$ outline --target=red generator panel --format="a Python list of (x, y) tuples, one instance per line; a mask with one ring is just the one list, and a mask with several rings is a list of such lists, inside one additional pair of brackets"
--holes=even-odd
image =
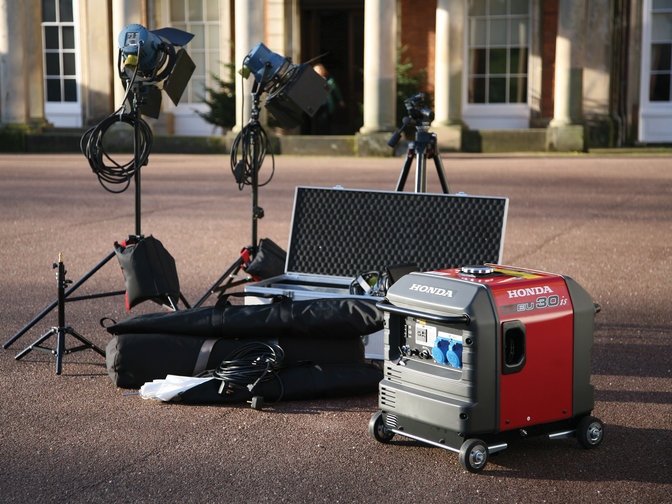
[(377, 441), (386, 442), (397, 434), (457, 452), (463, 468), (477, 473), (485, 467), (489, 454), (505, 449), (512, 440), (531, 435), (546, 434), (553, 438), (576, 437), (582, 446), (591, 448), (601, 444), (604, 432), (603, 422), (590, 415), (594, 406), (593, 387), (589, 382), (594, 319), (599, 308), (584, 289), (567, 276), (511, 267), (487, 265), (408, 274), (391, 286), (384, 301), (377, 305), (385, 312), (384, 355), (384, 377), (379, 386), (379, 410), (371, 419), (368, 430)]

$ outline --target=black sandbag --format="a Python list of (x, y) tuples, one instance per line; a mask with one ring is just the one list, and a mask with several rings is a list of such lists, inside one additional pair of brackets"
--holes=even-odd
[(206, 307), (178, 311), (137, 315), (106, 328), (111, 334), (135, 333), (140, 334), (158, 333), (165, 334), (185, 334), (204, 337), (245, 338), (260, 338), (271, 334), (276, 337), (290, 335), (299, 337), (343, 339), (357, 337), (381, 330), (383, 326), (382, 312), (376, 307), (377, 299), (345, 298), (322, 298), (300, 301), (285, 301), (277, 303), (257, 305), (238, 305)]
[(124, 277), (126, 285), (126, 303), (129, 310), (143, 301), (151, 300), (160, 304), (169, 304), (178, 302), (180, 294), (179, 280), (174, 259), (159, 240), (150, 235), (139, 239), (134, 238), (120, 244), (115, 242), (114, 246)]
[[(119, 334), (112, 338), (106, 348), (106, 361), (108, 373), (114, 384), (123, 388), (138, 388), (147, 382), (157, 379), (164, 379), (168, 374), (191, 376), (203, 370), (216, 368), (231, 352), (248, 343), (248, 339), (219, 338), (215, 340), (207, 358), (201, 369), (196, 370), (196, 364), (204, 344), (210, 338), (187, 335), (163, 334), (131, 334)], [(267, 333), (267, 337), (259, 341), (275, 342), (281, 346), (285, 353), (284, 361), (287, 366), (307, 361), (319, 361), (326, 364), (337, 363), (361, 363), (365, 361), (362, 338), (336, 339), (308, 339), (291, 335), (273, 338), (271, 333)]]
[(190, 404), (217, 403), (232, 403), (248, 401), (254, 396), (262, 396), (266, 403), (281, 401), (317, 399), (361, 395), (377, 392), (379, 383), (383, 376), (380, 368), (370, 363), (305, 363), (293, 365), (280, 369), (275, 376), (258, 384), (252, 393), (243, 387), (231, 393), (219, 394), (221, 381), (213, 380), (206, 382), (181, 393), (174, 401)]

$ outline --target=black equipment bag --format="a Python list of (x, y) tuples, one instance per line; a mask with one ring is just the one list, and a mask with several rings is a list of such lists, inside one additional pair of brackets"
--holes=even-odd
[(124, 388), (139, 388), (145, 383), (157, 379), (164, 379), (168, 374), (183, 376), (195, 376), (206, 370), (217, 368), (222, 361), (234, 351), (251, 341), (263, 341), (279, 345), (284, 350), (284, 365), (289, 367), (314, 362), (337, 367), (342, 364), (364, 364), (364, 347), (361, 338), (348, 338), (309, 339), (292, 336), (282, 336), (274, 339), (269, 331), (267, 338), (244, 339), (236, 338), (212, 338), (186, 335), (157, 333), (151, 334), (121, 334), (112, 338), (106, 348), (106, 361), (108, 374), (116, 386)]
[(203, 337), (252, 338), (278, 337), (284, 335), (307, 338), (353, 338), (372, 333), (383, 328), (383, 313), (375, 306), (379, 299), (345, 298), (320, 298), (300, 301), (284, 301), (277, 303), (258, 305), (236, 305), (205, 307), (177, 311), (137, 315), (108, 327), (108, 331), (113, 334), (133, 333), (138, 334), (148, 333), (179, 334)]
[(377, 392), (379, 383), (383, 376), (382, 370), (374, 364), (366, 363), (325, 363), (303, 362), (279, 370), (274, 377), (260, 383), (255, 388), (253, 393), (243, 388), (231, 393), (219, 394), (220, 380), (211, 380), (183, 392), (171, 400), (191, 404), (214, 403), (229, 403), (249, 401), (253, 396), (262, 396), (267, 403), (279, 401), (321, 399), (325, 398), (363, 395)]
[[(284, 364), (290, 367), (308, 362), (329, 365), (330, 376), (335, 376), (339, 365), (364, 364), (364, 346), (361, 336), (381, 330), (383, 326), (383, 314), (376, 306), (377, 300), (356, 298), (326, 298), (294, 302), (288, 301), (263, 305), (236, 305), (204, 307), (173, 312), (165, 312), (135, 316), (107, 328), (115, 336), (106, 347), (107, 370), (112, 380), (118, 387), (137, 388), (148, 381), (165, 378), (168, 374), (194, 376), (205, 370), (214, 368), (234, 350), (252, 340), (279, 344), (285, 353)], [(337, 388), (339, 380), (332, 382), (321, 374), (325, 371), (313, 370), (331, 388)]]
[(180, 286), (174, 259), (159, 240), (151, 236), (145, 237), (132, 237), (121, 243), (115, 242), (114, 247), (126, 282), (126, 303), (129, 310), (136, 305), (147, 300), (151, 300), (160, 304), (175, 305), (180, 297)]

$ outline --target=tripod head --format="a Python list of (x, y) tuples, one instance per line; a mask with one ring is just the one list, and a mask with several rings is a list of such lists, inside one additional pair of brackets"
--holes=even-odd
[(434, 112), (430, 109), (424, 106), (424, 93), (418, 93), (404, 100), (404, 104), (408, 115), (402, 119), (402, 125), (399, 130), (395, 132), (388, 142), (389, 147), (395, 147), (399, 141), (403, 133), (407, 126), (414, 126), (418, 131), (423, 130), (427, 130), (434, 119)]

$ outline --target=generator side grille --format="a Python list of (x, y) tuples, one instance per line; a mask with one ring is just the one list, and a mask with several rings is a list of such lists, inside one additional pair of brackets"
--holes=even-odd
[(396, 404), (396, 394), (394, 390), (388, 388), (381, 385), (379, 393), (380, 391), (379, 401), (381, 405), (391, 408), (395, 408)]
[(398, 419), (396, 415), (388, 413), (385, 418), (385, 423), (388, 428), (396, 429), (398, 426)]
[(394, 367), (390, 366), (386, 366), (385, 371), (385, 375), (386, 379), (390, 381), (395, 383), (402, 384), (402, 377), (400, 371)]

